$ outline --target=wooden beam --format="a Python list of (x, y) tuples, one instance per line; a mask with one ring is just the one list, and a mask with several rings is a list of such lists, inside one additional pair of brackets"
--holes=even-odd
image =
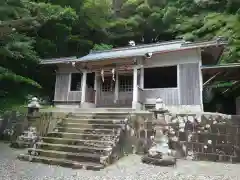
[(221, 93), (224, 94), (230, 90), (230, 89), (234, 87), (235, 84), (236, 86), (239, 82), (240, 81), (235, 81), (232, 85), (232, 86), (227, 89), (223, 92)]
[(222, 73), (220, 72), (217, 73), (209, 79), (202, 85), (204, 86), (208, 84), (208, 83), (214, 79), (220, 74)]

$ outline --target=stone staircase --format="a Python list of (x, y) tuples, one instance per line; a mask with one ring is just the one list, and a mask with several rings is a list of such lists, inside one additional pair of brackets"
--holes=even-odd
[(36, 144), (34, 148), (28, 149), (28, 153), (19, 155), (18, 159), (36, 162), (42, 162), (42, 163), (59, 165), (74, 168), (81, 168), (95, 170), (99, 170), (119, 159), (124, 154), (122, 149), (125, 135), (124, 130), (126, 119), (129, 115), (129, 111), (103, 112), (89, 112), (82, 113), (84, 112), (77, 113), (77, 112), (70, 114), (59, 123), (57, 127), (45, 137), (41, 137), (41, 141)]

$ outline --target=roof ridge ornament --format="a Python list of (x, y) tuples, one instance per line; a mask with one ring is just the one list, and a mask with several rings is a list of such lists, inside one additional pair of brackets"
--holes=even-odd
[(130, 47), (131, 46), (136, 46), (135, 41), (131, 40), (129, 42)]
[(73, 61), (72, 60), (71, 64), (74, 68), (75, 67), (75, 63), (77, 62)]
[(217, 44), (218, 43), (222, 43), (227, 41), (225, 37), (221, 36), (218, 36), (216, 39)]

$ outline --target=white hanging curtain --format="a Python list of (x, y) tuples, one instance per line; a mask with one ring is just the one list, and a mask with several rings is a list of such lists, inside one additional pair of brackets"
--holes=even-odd
[(102, 82), (104, 82), (104, 70), (102, 68), (101, 73)]
[(112, 80), (115, 81), (115, 69), (112, 69)]

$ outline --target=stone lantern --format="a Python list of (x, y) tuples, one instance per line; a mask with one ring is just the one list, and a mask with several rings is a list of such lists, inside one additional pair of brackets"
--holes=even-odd
[(162, 99), (160, 97), (156, 99), (155, 109), (157, 110), (161, 110), (165, 109), (165, 105)]
[(32, 115), (32, 116), (36, 114), (34, 113), (38, 113), (41, 106), (40, 106), (38, 98), (34, 97), (33, 97), (28, 105), (28, 115)]
[(162, 115), (164, 118), (164, 113), (168, 113), (168, 110), (167, 110), (163, 101), (160, 97), (158, 97), (155, 102), (155, 109), (151, 111), (154, 112), (154, 115), (156, 119), (160, 118)]

